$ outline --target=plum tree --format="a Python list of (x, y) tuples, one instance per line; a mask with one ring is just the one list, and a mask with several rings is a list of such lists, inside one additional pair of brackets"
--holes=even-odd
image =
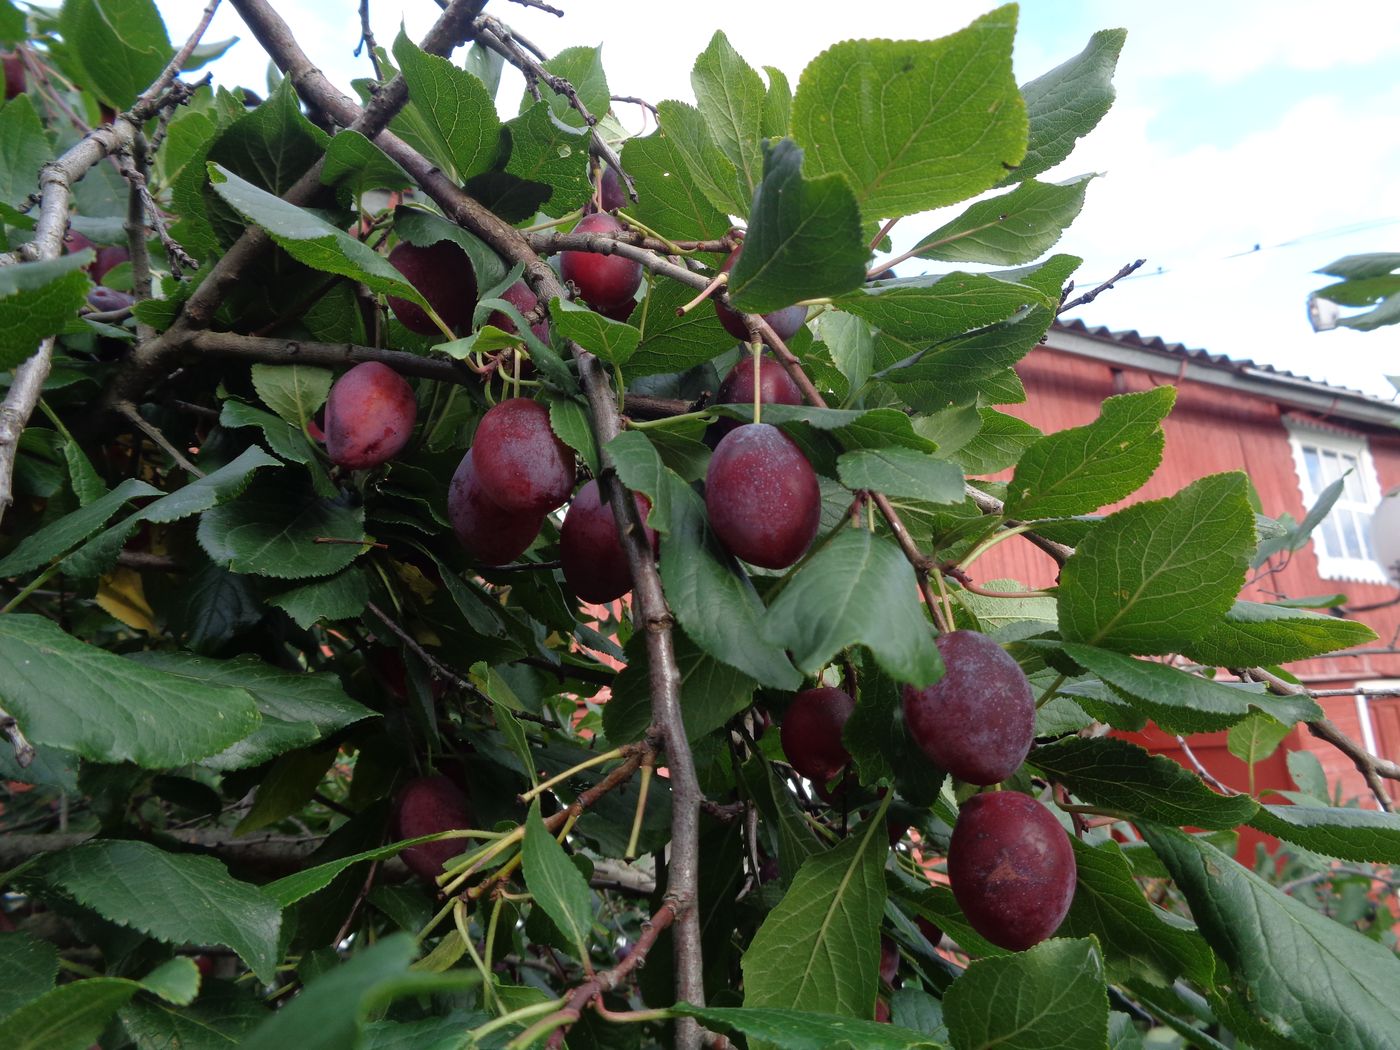
[[(793, 305), (761, 315), (783, 340), (791, 339), (806, 321), (808, 309), (805, 305)], [(715, 299), (716, 312), (726, 332), (745, 343), (749, 342), (750, 334), (741, 315), (720, 301)], [(743, 251), (741, 246), (735, 248), (727, 257), (721, 268), (721, 272), (730, 273)]]
[[(460, 246), (449, 240), (441, 240), (425, 246), (402, 241), (389, 252), (388, 260), (426, 300), (448, 328), (455, 331), (470, 322), (478, 297), (476, 277), (469, 258)], [(398, 320), (408, 329), (420, 335), (442, 337), (442, 333), (425, 310), (416, 303), (390, 294), (388, 303)]]
[(448, 515), (457, 539), (478, 562), (487, 565), (502, 565), (513, 561), (528, 549), (538, 535), (543, 524), (544, 514), (504, 510), (491, 497), (488, 489), (480, 480), (473, 463), (473, 449), (467, 449), (449, 483), (447, 505)]
[[(585, 601), (597, 604), (608, 603), (632, 590), (632, 574), (622, 547), (613, 511), (602, 499), (598, 481), (590, 479), (574, 495), (560, 528), (559, 544), (562, 569), (566, 583), (576, 596)], [(643, 497), (634, 493), (634, 499), (640, 517), (644, 520), (651, 504)], [(659, 537), (651, 527), (643, 526), (649, 545), (656, 551)]]
[(777, 428), (769, 424), (742, 424), (719, 441), (706, 471), (705, 502), (711, 527), (728, 550), (742, 560), (765, 568), (784, 569), (796, 562), (810, 546), (820, 525), (821, 497), (815, 472), (799, 448)]
[(1027, 676), (1005, 650), (985, 635), (965, 630), (940, 634), (935, 641), (946, 668), (942, 679), (923, 689), (905, 686), (902, 693), (905, 720), (912, 737), (934, 763), (958, 778), (972, 784), (991, 785), (1007, 779), (1023, 764), (1035, 737), (1035, 702)]
[[(583, 299), (597, 311), (606, 312), (625, 306), (632, 300), (641, 284), (642, 264), (625, 257), (584, 250), (567, 250), (560, 254), (560, 271), (564, 279), (574, 285)], [(582, 234), (595, 233), (612, 234), (624, 229), (621, 222), (605, 211), (583, 217), (575, 227), (574, 232)]]
[(331, 388), (326, 402), (323, 427), (327, 454), (334, 463), (348, 469), (368, 469), (394, 458), (410, 441), (417, 414), (417, 401), (413, 390), (404, 378), (383, 363), (371, 361), (358, 364), (342, 375)]
[[(437, 775), (413, 778), (399, 790), (394, 801), (394, 821), (396, 838), (414, 838), (450, 830), (465, 830), (474, 827), (474, 819), (466, 795), (448, 776)], [(406, 865), (424, 881), (431, 882), (441, 873), (446, 862), (466, 851), (469, 844), (464, 838), (449, 838), (408, 847), (400, 855)]]
[(855, 707), (855, 701), (843, 690), (832, 687), (821, 687), (797, 693), (781, 720), (780, 739), (789, 762), (801, 775), (818, 784), (825, 784), (845, 768), (851, 757), (842, 740), (842, 732)]
[(1068, 911), (1076, 888), (1076, 862), (1066, 833), (1054, 816), (1036, 800), (1019, 792), (1003, 791), (976, 795), (962, 804), (948, 848), (948, 880), (961, 910), (975, 930), (992, 943), (1017, 952), (1031, 947), (1055, 933)]
[(575, 482), (575, 457), (572, 450), (557, 438), (551, 426), (549, 410), (539, 402), (524, 398), (513, 398), (496, 404), (483, 415), (472, 442), (477, 475), (484, 490), (501, 509), (510, 513), (541, 515), (562, 505), (568, 498)]

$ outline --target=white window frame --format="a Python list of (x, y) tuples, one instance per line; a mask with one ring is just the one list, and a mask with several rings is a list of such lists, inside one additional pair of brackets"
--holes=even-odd
[[(1320, 492), (1314, 491), (1304, 455), (1304, 446), (1354, 457), (1357, 463), (1357, 478), (1363, 489), (1367, 512), (1374, 513), (1384, 494), (1365, 438), (1320, 426), (1309, 425), (1297, 420), (1285, 420), (1297, 477), (1305, 511), (1315, 504)], [(1317, 562), (1319, 575), (1324, 579), (1362, 582), (1387, 583), (1390, 577), (1375, 559), (1333, 555), (1326, 551), (1319, 525), (1310, 539)], [(1348, 499), (1344, 493), (1336, 506), (1360, 507), (1357, 501)]]

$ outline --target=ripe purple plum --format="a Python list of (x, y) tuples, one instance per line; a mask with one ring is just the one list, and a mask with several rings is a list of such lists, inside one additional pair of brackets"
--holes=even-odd
[(917, 917), (915, 921), (918, 928), (933, 947), (937, 948), (941, 942), (943, 935), (942, 930), (929, 920), (922, 917)]
[(843, 690), (832, 687), (820, 687), (797, 693), (781, 721), (780, 738), (787, 760), (799, 774), (818, 785), (824, 785), (844, 769), (851, 758), (842, 741), (842, 730), (854, 710), (854, 700)]
[(705, 497), (709, 519), (714, 532), (729, 551), (748, 563), (770, 569), (784, 569), (796, 562), (811, 545), (820, 524), (821, 496), (816, 474), (801, 450), (775, 426), (760, 423), (741, 425), (722, 438), (710, 460), (706, 476)]
[(26, 92), (26, 72), (23, 60), (17, 50), (0, 54), (0, 62), (3, 66), (5, 92), (4, 97), (6, 101)]
[(954, 896), (973, 929), (994, 944), (1012, 951), (1026, 950), (1052, 935), (1063, 921), (1074, 895), (1077, 869), (1069, 837), (1052, 814), (1035, 799), (1014, 791), (977, 794), (962, 805), (948, 849), (948, 877)]
[(898, 973), (899, 965), (899, 955), (897, 947), (890, 938), (882, 935), (880, 944), (881, 950), (879, 973), (881, 981), (888, 985), (893, 985)]
[[(529, 315), (538, 306), (538, 298), (523, 279), (516, 282), (500, 294), (500, 298), (511, 304), (523, 315)], [(494, 311), (488, 319), (488, 323), (504, 332), (515, 334), (518, 330), (515, 321), (502, 311)], [(541, 320), (530, 325), (532, 333), (548, 345), (550, 339), (550, 329), (547, 321)]]
[(548, 409), (541, 403), (525, 398), (513, 398), (499, 403), (486, 412), (478, 426), (472, 444), (475, 455), (475, 470), (484, 490), (502, 510), (515, 514), (542, 515), (562, 505), (569, 498), (575, 479), (575, 456), (573, 450), (561, 442), (551, 428)]
[(513, 561), (529, 548), (542, 527), (544, 515), (504, 511), (490, 498), (475, 471), (472, 449), (468, 449), (451, 479), (448, 496), (448, 515), (459, 542), (479, 563), (487, 565), (502, 565)]
[(626, 192), (618, 173), (609, 165), (604, 165), (599, 176), (599, 196), (602, 211), (611, 212), (623, 207), (626, 203)]
[(924, 753), (935, 763), (959, 779), (981, 786), (1001, 782), (1013, 774), (1025, 760), (1034, 738), (1035, 704), (1030, 684), (1017, 662), (990, 638), (977, 632), (962, 630), (941, 635), (935, 640), (946, 669), (941, 680), (923, 689), (903, 687), (903, 709), (909, 731)]
[[(447, 326), (454, 331), (470, 323), (478, 295), (476, 279), (470, 260), (463, 249), (452, 241), (442, 240), (427, 246), (420, 246), (402, 241), (389, 252), (388, 260), (427, 301)], [(422, 307), (406, 299), (389, 295), (388, 303), (400, 322), (411, 331), (424, 336), (442, 336), (440, 331)]]
[(97, 284), (88, 293), (86, 299), (88, 304), (95, 310), (101, 312), (108, 312), (131, 307), (135, 301), (134, 296), (128, 293), (107, 288)]
[[(559, 542), (563, 574), (568, 585), (579, 598), (589, 603), (602, 604), (616, 600), (632, 589), (633, 579), (618, 534), (612, 507), (602, 500), (600, 485), (595, 479), (582, 486), (571, 502), (560, 529)], [(633, 493), (637, 509), (644, 523), (651, 506), (644, 496)], [(644, 524), (645, 535), (655, 552), (658, 541), (657, 533)]]
[[(468, 800), (461, 789), (446, 776), (439, 775), (412, 779), (399, 792), (394, 801), (394, 819), (397, 838), (406, 839), (450, 830), (471, 828), (473, 821)], [(468, 840), (457, 838), (425, 843), (407, 848), (399, 855), (405, 864), (423, 880), (432, 883), (442, 870), (447, 861), (465, 852), (469, 846)]]
[[(589, 306), (599, 312), (614, 310), (632, 300), (641, 284), (642, 268), (641, 263), (619, 256), (586, 251), (566, 251), (561, 253), (560, 266), (564, 280), (572, 283)], [(623, 229), (622, 223), (609, 213), (601, 212), (585, 216), (574, 228), (575, 233), (612, 233)]]
[(123, 263), (129, 262), (130, 256), (129, 248), (122, 246), (104, 246), (96, 250), (96, 257), (89, 267), (89, 271), (93, 280), (100, 283), (107, 273)]
[[(759, 401), (764, 404), (802, 405), (803, 399), (801, 391), (782, 366), (771, 355), (764, 353), (759, 368)], [(754, 396), (754, 362), (752, 353), (744, 353), (722, 381), (714, 398), (714, 404), (752, 404)], [(721, 417), (706, 430), (706, 439), (712, 446), (741, 424), (735, 420)]]
[(400, 375), (382, 363), (370, 361), (358, 364), (342, 375), (332, 386), (325, 405), (324, 428), (327, 454), (333, 462), (348, 469), (366, 469), (384, 463), (399, 453), (409, 441), (416, 420), (417, 404), (413, 390)]
[[(785, 342), (793, 337), (805, 322), (808, 310), (807, 306), (795, 305), (761, 315)], [(715, 309), (723, 328), (733, 337), (747, 344), (750, 335), (741, 315), (716, 299)], [(732, 251), (721, 268), (722, 272), (729, 273), (737, 262), (742, 250), (742, 245)]]

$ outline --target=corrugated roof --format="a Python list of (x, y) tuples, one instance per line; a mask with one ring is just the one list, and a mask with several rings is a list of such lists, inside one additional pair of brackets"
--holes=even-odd
[(1196, 364), (1259, 378), (1275, 377), (1280, 381), (1291, 385), (1304, 384), (1315, 388), (1318, 392), (1364, 400), (1378, 406), (1400, 411), (1394, 400), (1382, 398), (1353, 388), (1330, 384), (1248, 359), (1235, 359), (1223, 354), (1213, 354), (1203, 349), (1188, 348), (1184, 344), (1168, 342), (1159, 336), (1145, 336), (1135, 330), (1113, 330), (1105, 326), (1089, 326), (1079, 319), (1065, 322), (1055, 321), (1053, 328), (1078, 335), (1082, 335), (1132, 348), (1154, 351), (1184, 359)]

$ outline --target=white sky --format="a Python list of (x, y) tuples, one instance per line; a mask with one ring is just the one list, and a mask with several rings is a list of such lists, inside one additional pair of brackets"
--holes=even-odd
[[(1314, 335), (1306, 319), (1306, 295), (1330, 280), (1310, 272), (1346, 254), (1400, 250), (1400, 6), (1380, 0), (1241, 0), (1161, 4), (1025, 0), (1014, 61), (1022, 82), (1077, 54), (1095, 29), (1124, 26), (1130, 31), (1115, 80), (1119, 97), (1111, 113), (1050, 179), (1097, 171), (1084, 211), (1056, 249), (1085, 257), (1077, 282), (1085, 290), (1137, 256), (1149, 259), (1142, 273), (1073, 314), (1090, 324), (1129, 329), (1389, 397), (1395, 392), (1383, 376), (1400, 372), (1400, 325), (1366, 334), (1343, 329)], [(658, 0), (551, 0), (569, 13), (563, 19), (495, 0), (488, 9), (548, 51), (601, 42), (612, 93), (691, 100), (689, 66), (719, 27), (752, 66), (777, 65), (794, 84), (806, 63), (833, 42), (849, 37), (933, 38), (957, 30), (996, 4), (969, 0), (863, 0), (859, 3), (716, 0), (684, 5)], [(313, 58), (338, 85), (368, 73), (368, 61), (351, 55), (360, 34), (356, 0), (278, 0), (276, 5)], [(223, 5), (207, 38), (244, 37), (213, 69), (218, 82), (264, 88), (266, 58), (229, 6)], [(370, 0), (374, 29), (382, 45), (391, 44), (401, 21), (419, 38), (438, 13), (432, 0)], [(158, 0), (174, 41), (185, 38), (203, 5), (191, 0)], [(895, 241), (907, 246), (953, 213), (902, 219)], [(522, 88), (518, 78), (504, 80), (497, 102), (513, 114)], [(618, 105), (624, 123), (637, 127), (637, 107)], [(918, 260), (900, 266), (901, 275), (921, 272)]]

